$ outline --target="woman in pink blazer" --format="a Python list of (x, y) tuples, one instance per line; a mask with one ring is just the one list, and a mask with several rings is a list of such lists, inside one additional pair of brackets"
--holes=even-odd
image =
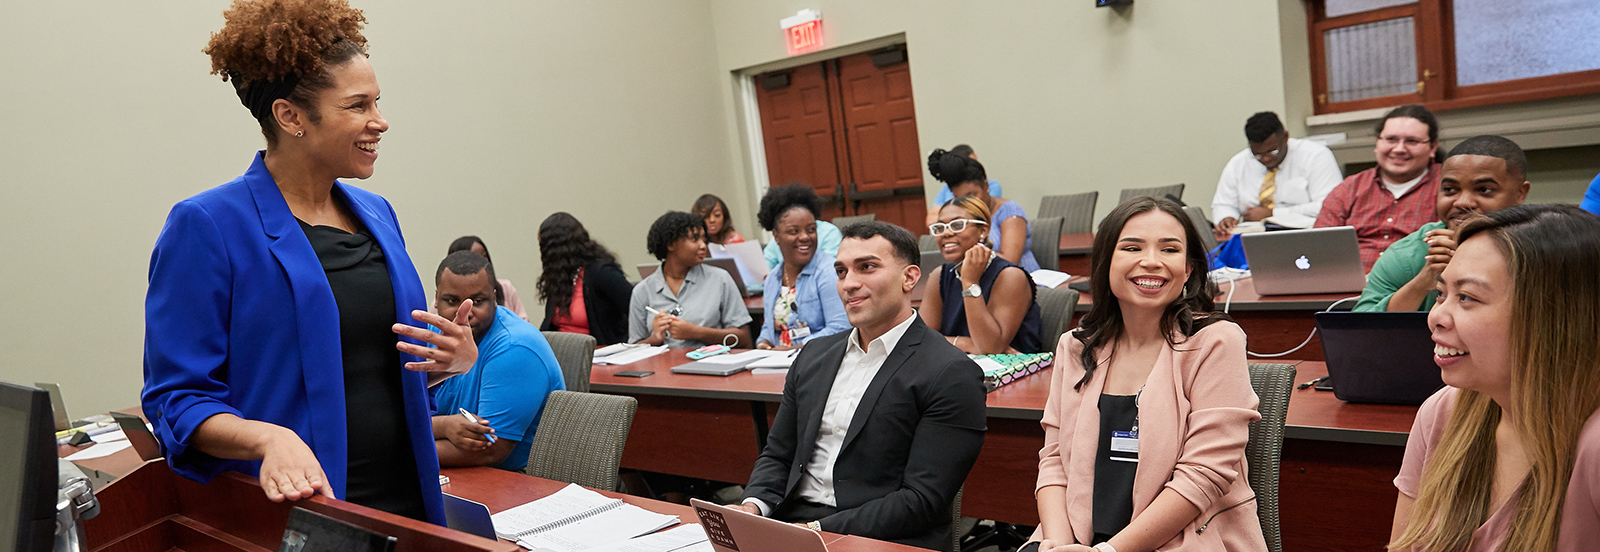
[(1057, 344), (1051, 391), (1042, 419), (1045, 432), (1036, 491), (1041, 524), (1027, 547), (1043, 552), (1139, 552), (1155, 550), (1266, 551), (1245, 463), (1248, 424), (1260, 418), (1246, 363), (1244, 332), (1224, 315), (1213, 312), (1212, 287), (1206, 279), (1206, 261), (1199, 237), (1181, 207), (1169, 200), (1143, 197), (1119, 205), (1102, 223), (1096, 234), (1091, 264), (1094, 306), (1071, 336)]

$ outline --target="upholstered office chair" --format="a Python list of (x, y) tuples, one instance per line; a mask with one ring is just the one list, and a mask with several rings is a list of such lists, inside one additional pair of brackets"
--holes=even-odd
[(962, 525), (961, 506), (962, 496), (964, 489), (964, 484), (963, 488), (959, 489), (952, 502), (951, 509), (951, 527), (952, 535), (951, 552), (960, 552), (963, 536)]
[(1258, 409), (1262, 419), (1250, 425), (1250, 435), (1246, 450), (1248, 465), (1248, 480), (1257, 498), (1257, 509), (1265, 540), (1270, 552), (1282, 552), (1282, 546), (1280, 533), (1278, 500), (1279, 472), (1286, 414), (1296, 372), (1294, 365), (1270, 363), (1250, 363), (1249, 368), (1252, 386), (1260, 401)]
[(1183, 208), (1185, 212), (1190, 217), (1192, 225), (1200, 236), (1204, 250), (1209, 252), (1216, 247), (1218, 243), (1213, 231), (1212, 224), (1206, 216), (1200, 206), (1188, 205)]
[(1054, 352), (1061, 336), (1069, 330), (1073, 313), (1079, 300), (1079, 291), (1063, 287), (1051, 289), (1039, 288), (1037, 296), (1041, 317), (1041, 341), (1042, 351)]
[(542, 333), (553, 350), (563, 374), (566, 390), (577, 392), (588, 392), (594, 352), (596, 348), (596, 339), (590, 335), (547, 331)]
[(830, 222), (841, 229), (852, 224), (876, 220), (876, 214), (872, 213), (862, 215), (834, 217)]
[(1094, 215), (1099, 192), (1094, 191), (1085, 193), (1066, 195), (1051, 195), (1042, 197), (1037, 217), (1059, 217), (1063, 219), (1062, 234), (1089, 233), (1093, 231)]
[(524, 472), (530, 475), (605, 490), (618, 490), (620, 461), (637, 406), (637, 400), (632, 397), (567, 391), (553, 391), (548, 398), (531, 446), (530, 456)]
[(1145, 196), (1174, 199), (1181, 201), (1185, 187), (1184, 183), (1172, 184), (1174, 185), (1145, 188), (1133, 188), (1123, 189), (1120, 195), (1119, 204), (1127, 201), (1136, 197)]
[(918, 240), (919, 246), (919, 251), (937, 251), (938, 248), (935, 236), (929, 235), (921, 235)]
[(1059, 248), (1062, 232), (1063, 219), (1056, 217), (1039, 217), (1030, 221), (1031, 231), (1031, 250), (1040, 267), (1053, 270), (1059, 268)]

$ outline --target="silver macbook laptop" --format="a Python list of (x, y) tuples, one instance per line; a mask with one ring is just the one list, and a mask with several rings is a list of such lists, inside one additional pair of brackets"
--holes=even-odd
[[(733, 258), (704, 259), (703, 263), (709, 266), (718, 268), (728, 273), (732, 278), (741, 297), (749, 297), (750, 295), (735, 261)], [(661, 263), (647, 263), (635, 265), (642, 280), (659, 270)]]
[(1353, 293), (1362, 291), (1366, 281), (1354, 227), (1348, 226), (1339, 227), (1252, 233), (1242, 235), (1242, 242), (1256, 292), (1261, 295), (1340, 293)]
[(820, 533), (806, 528), (694, 499), (690, 503), (699, 519), (713, 549), (717, 552), (827, 552), (828, 548)]

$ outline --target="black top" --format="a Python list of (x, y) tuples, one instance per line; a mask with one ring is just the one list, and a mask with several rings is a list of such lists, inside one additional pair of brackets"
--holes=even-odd
[[(596, 261), (588, 264), (584, 269), (582, 294), (590, 332), (600, 346), (626, 342), (628, 335), (628, 309), (632, 293), (633, 284), (629, 283), (618, 264)], [(554, 305), (548, 299), (545, 303), (545, 314), (540, 330), (545, 331), (557, 331), (554, 321), (555, 315)]]
[(382, 249), (364, 227), (354, 234), (329, 226), (312, 226), (299, 221), (323, 268), (338, 307), (348, 440), (346, 501), (426, 521), (421, 490), (417, 485), (416, 466), (405, 421), (399, 354), (395, 346), (397, 338), (390, 327), (397, 322), (393, 290)]
[[(955, 263), (944, 263), (940, 277), (940, 293), (943, 305), (940, 333), (946, 336), (970, 336), (964, 309), (963, 289)], [(1030, 290), (1030, 304), (1009, 346), (1021, 353), (1041, 353), (1041, 314), (1036, 298), (1036, 290), (1030, 276), (1024, 271)], [(1021, 271), (1021, 267), (995, 255), (978, 281), (985, 305), (991, 300), (993, 284), (1003, 269), (1012, 268)]]
[(1113, 432), (1129, 432), (1137, 423), (1137, 395), (1112, 395), (1102, 394), (1098, 401), (1100, 419), (1099, 444), (1095, 458), (1092, 509), (1092, 532), (1107, 538), (1119, 532), (1130, 523), (1133, 506), (1132, 493), (1137, 466), (1138, 453), (1112, 451)]

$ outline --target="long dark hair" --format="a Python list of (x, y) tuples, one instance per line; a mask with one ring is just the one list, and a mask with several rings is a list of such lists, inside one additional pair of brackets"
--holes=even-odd
[(724, 218), (721, 227), (716, 234), (706, 234), (707, 242), (722, 244), (735, 231), (731, 218), (731, 214), (725, 202), (717, 196), (712, 194), (703, 194), (692, 205), (690, 212), (703, 218), (707, 218), (712, 209), (721, 209)]
[(590, 237), (584, 226), (573, 216), (565, 212), (557, 212), (546, 218), (538, 228), (538, 240), (542, 265), (542, 273), (537, 284), (538, 293), (541, 300), (553, 304), (557, 313), (564, 312), (570, 305), (574, 291), (574, 281), (580, 269), (596, 261), (615, 263), (615, 255)]
[(1213, 311), (1216, 287), (1207, 277), (1208, 264), (1202, 242), (1189, 217), (1177, 203), (1168, 199), (1143, 196), (1128, 201), (1114, 208), (1101, 223), (1095, 234), (1091, 256), (1091, 295), (1093, 304), (1089, 312), (1080, 319), (1080, 326), (1071, 334), (1083, 344), (1080, 360), (1086, 373), (1073, 387), (1078, 390), (1091, 379), (1098, 363), (1097, 350), (1112, 343), (1125, 332), (1120, 305), (1108, 286), (1110, 263), (1122, 231), (1127, 221), (1135, 216), (1156, 210), (1172, 215), (1184, 229), (1185, 255), (1191, 271), (1179, 298), (1167, 307), (1160, 320), (1160, 330), (1170, 346), (1175, 347), (1182, 342), (1174, 340), (1173, 333), (1181, 333), (1186, 339), (1212, 323), (1230, 319), (1227, 315)]
[[(473, 245), (480, 245), (484, 252), (482, 256), (491, 263), (493, 262), (486, 245), (478, 236), (472, 235), (467, 235), (456, 239), (449, 246), (447, 250), (447, 255), (460, 251), (470, 251)], [(504, 306), (505, 302), (505, 294), (502, 286), (497, 278), (493, 277), (493, 272), (491, 271), (491, 282), (495, 294), (497, 305)]]

